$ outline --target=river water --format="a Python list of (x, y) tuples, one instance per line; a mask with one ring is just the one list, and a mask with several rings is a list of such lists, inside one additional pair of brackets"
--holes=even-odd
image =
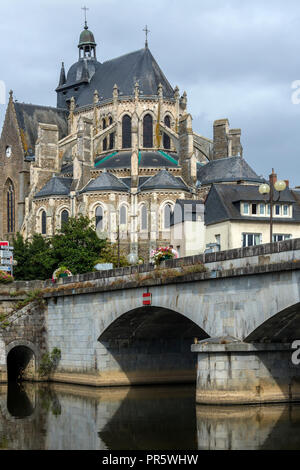
[(97, 388), (58, 384), (52, 385), (24, 383), (20, 386), (14, 384), (0, 385), (0, 449), (36, 450), (40, 449), (73, 450), (184, 450), (207, 449), (211, 450), (228, 449), (300, 449), (300, 405), (280, 405), (225, 407), (200, 406), (195, 404), (195, 388), (191, 386), (170, 386), (103, 388)]

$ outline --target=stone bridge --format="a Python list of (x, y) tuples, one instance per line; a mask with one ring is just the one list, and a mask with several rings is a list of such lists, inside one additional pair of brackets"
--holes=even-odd
[[(24, 283), (16, 282), (0, 299), (0, 306), (13, 301), (10, 294), (21, 297), (27, 291), (37, 287), (42, 288), (44, 301), (30, 305), (14, 313), (3, 322), (0, 334), (0, 365), (2, 372), (2, 381), (6, 381), (8, 372), (12, 379), (17, 376), (20, 368), (25, 369), (27, 378), (39, 379), (37, 372), (43, 352), (61, 349), (61, 359), (50, 379), (55, 381), (100, 386), (187, 382), (197, 381), (197, 402), (202, 403), (247, 403), (298, 400), (300, 396), (300, 368), (292, 363), (292, 342), (300, 338), (300, 239), (266, 245), (203, 255), (165, 262), (160, 271), (148, 265), (80, 275), (61, 280), (54, 286), (49, 282)], [(143, 295), (146, 291), (152, 295), (151, 306), (143, 306)]]

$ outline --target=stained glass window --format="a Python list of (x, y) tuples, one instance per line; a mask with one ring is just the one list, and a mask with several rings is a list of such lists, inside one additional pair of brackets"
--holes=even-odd
[(9, 179), (7, 193), (7, 229), (8, 233), (10, 233), (14, 232), (14, 203), (15, 205), (14, 196), (14, 188), (12, 183)]
[(131, 148), (131, 117), (127, 115), (125, 115), (122, 120), (122, 148)]
[(47, 232), (47, 222), (46, 211), (42, 211), (41, 216), (41, 231), (43, 235), (44, 233), (44, 236)]
[(99, 206), (96, 208), (95, 217), (96, 227), (98, 230), (102, 230), (103, 228), (103, 210), (101, 206)]
[(143, 205), (141, 209), (141, 230), (147, 230), (148, 222), (148, 218), (147, 209), (146, 205)]
[(67, 210), (63, 210), (61, 213), (61, 226), (62, 228), (63, 224), (68, 222), (69, 216), (69, 212)]
[(152, 148), (153, 146), (153, 120), (151, 115), (147, 113), (144, 117), (143, 122), (143, 147), (146, 148)]
[(127, 213), (126, 206), (122, 205), (120, 209), (120, 224), (126, 224), (127, 222)]
[[(169, 149), (171, 148), (170, 141), (170, 137), (166, 134), (164, 132), (163, 137), (163, 145), (165, 149)], [(165, 126), (169, 128), (171, 127), (170, 116), (166, 115), (164, 120)]]
[(170, 227), (170, 220), (171, 216), (172, 208), (170, 204), (166, 204), (164, 208), (164, 227), (165, 229), (169, 229)]

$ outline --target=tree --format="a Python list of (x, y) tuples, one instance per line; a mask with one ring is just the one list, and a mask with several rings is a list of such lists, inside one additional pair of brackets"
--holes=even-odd
[(15, 279), (28, 280), (43, 280), (51, 277), (55, 264), (55, 260), (52, 253), (50, 241), (46, 239), (40, 234), (34, 234), (34, 235), (31, 241), (27, 240), (24, 241), (22, 236), (18, 233), (13, 241), (14, 251), (14, 258), (18, 263), (14, 270), (14, 275)]
[(106, 240), (100, 240), (91, 224), (90, 218), (82, 216), (75, 218), (69, 218), (68, 222), (64, 223), (59, 233), (53, 236), (51, 240), (51, 244), (53, 253), (52, 255), (56, 262), (57, 267), (63, 265), (70, 269), (73, 274), (83, 273), (93, 271), (96, 260), (100, 257), (102, 249), (106, 246)]

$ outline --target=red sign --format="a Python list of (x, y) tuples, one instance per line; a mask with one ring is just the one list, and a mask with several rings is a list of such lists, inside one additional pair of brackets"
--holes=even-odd
[(152, 294), (150, 293), (143, 293), (143, 305), (151, 305), (152, 298)]
[(8, 247), (9, 246), (9, 242), (7, 241), (0, 241), (0, 247)]

